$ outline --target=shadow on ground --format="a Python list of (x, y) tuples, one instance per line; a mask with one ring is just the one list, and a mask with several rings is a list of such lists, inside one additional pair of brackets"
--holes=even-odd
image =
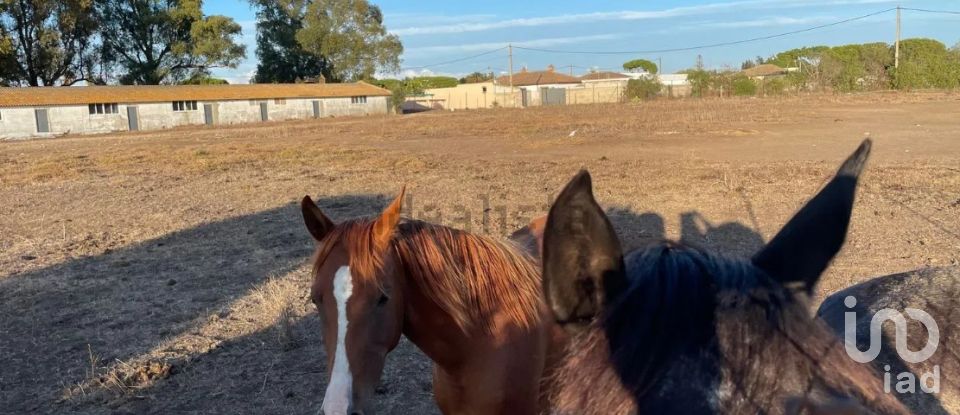
[[(16, 413), (56, 411), (65, 388), (89, 377), (91, 350), (103, 362), (125, 361), (148, 353), (165, 340), (187, 333), (270, 277), (284, 275), (302, 266), (312, 251), (312, 243), (303, 228), (298, 206), (291, 203), (282, 207), (202, 225), (99, 255), (79, 258), (38, 270), (10, 276), (0, 281), (0, 358), (4, 366), (0, 374), (0, 401), (4, 402), (4, 410)], [(335, 219), (376, 213), (389, 201), (378, 195), (350, 195), (319, 199), (319, 204)], [(306, 362), (304, 369), (315, 370), (316, 366)]]

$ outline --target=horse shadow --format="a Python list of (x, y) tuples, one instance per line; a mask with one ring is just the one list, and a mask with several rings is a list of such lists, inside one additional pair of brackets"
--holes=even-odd
[[(765, 242), (760, 233), (738, 222), (727, 222), (716, 225), (696, 210), (680, 214), (680, 235), (679, 242), (726, 255), (741, 257), (750, 257), (764, 246)], [(627, 208), (611, 207), (606, 210), (607, 215), (617, 232), (625, 251), (640, 248), (666, 239), (665, 219), (657, 213), (652, 212), (636, 213)]]
[[(303, 266), (314, 247), (303, 228), (298, 205), (292, 202), (281, 207), (204, 224), (94, 256), (81, 257), (40, 269), (11, 275), (0, 280), (0, 361), (4, 362), (0, 377), (0, 400), (5, 403), (4, 410), (15, 413), (62, 412), (66, 387), (90, 379), (98, 363), (123, 362), (149, 353), (166, 340), (195, 331), (197, 327), (271, 277), (285, 275)], [(319, 204), (333, 219), (375, 214), (390, 201), (382, 195), (347, 195), (319, 199)]]

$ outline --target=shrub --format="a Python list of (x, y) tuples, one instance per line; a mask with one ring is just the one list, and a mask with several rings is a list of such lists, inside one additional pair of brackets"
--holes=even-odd
[(750, 78), (744, 75), (736, 75), (731, 80), (731, 85), (734, 96), (752, 96), (757, 94), (757, 84)]
[(783, 77), (773, 78), (774, 79), (765, 80), (763, 84), (763, 94), (771, 96), (778, 96), (782, 95), (786, 92), (788, 83), (787, 79)]
[(648, 78), (632, 79), (628, 81), (625, 93), (625, 97), (630, 100), (638, 99), (641, 100), (647, 100), (656, 97), (662, 89), (662, 85), (655, 77)]

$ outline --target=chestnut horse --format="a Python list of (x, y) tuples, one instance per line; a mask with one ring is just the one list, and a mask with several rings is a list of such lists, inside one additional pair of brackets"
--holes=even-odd
[(593, 196), (590, 176), (585, 170), (576, 175), (557, 198), (548, 215), (543, 242), (543, 291), (557, 321), (575, 335), (564, 364), (557, 370), (556, 413), (568, 414), (662, 413), (677, 414), (879, 413), (899, 414), (908, 412), (894, 397), (885, 393), (879, 378), (870, 367), (854, 362), (845, 352), (843, 343), (821, 322), (810, 314), (809, 299), (820, 277), (844, 242), (859, 176), (869, 153), (870, 141), (865, 141), (817, 196), (810, 200), (758, 254), (748, 261), (725, 258), (674, 242), (661, 242), (623, 255), (617, 234)]
[(313, 260), (312, 298), (321, 317), (330, 378), (322, 406), (324, 414), (369, 414), (373, 411), (371, 399), (381, 375), (386, 356), (397, 344), (402, 333), (434, 362), (434, 392), (439, 408), (446, 414), (535, 414), (542, 408), (540, 388), (552, 342), (563, 340), (563, 331), (553, 325), (541, 294), (539, 267), (531, 252), (524, 252), (517, 244), (497, 241), (463, 231), (413, 220), (400, 221), (403, 192), (378, 217), (333, 224), (309, 197), (304, 197), (301, 207), (306, 226), (318, 245)]

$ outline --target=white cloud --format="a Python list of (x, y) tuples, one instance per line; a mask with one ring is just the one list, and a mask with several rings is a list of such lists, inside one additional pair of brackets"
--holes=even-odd
[(701, 15), (740, 9), (775, 9), (820, 6), (834, 6), (891, 3), (897, 0), (742, 0), (730, 2), (668, 8), (662, 10), (597, 12), (509, 19), (497, 21), (477, 22), (471, 21), (452, 23), (444, 23), (440, 21), (433, 21), (431, 25), (404, 27), (390, 32), (402, 36), (475, 32), (521, 27), (534, 27), (539, 26), (608, 21), (621, 21), (662, 19), (686, 16)]
[[(405, 56), (414, 55), (420, 55), (445, 53), (454, 52), (475, 52), (493, 50), (499, 48), (506, 47), (509, 42), (489, 42), (465, 44), (436, 46), (414, 47), (405, 50)], [(600, 34), (594, 35), (533, 39), (519, 42), (512, 42), (513, 46), (536, 47), (546, 47), (595, 41), (610, 40), (624, 37), (622, 34)]]
[(840, 20), (840, 18), (832, 16), (823, 16), (799, 18), (778, 16), (747, 20), (733, 21), (705, 23), (698, 27), (715, 28), (747, 28), (758, 27), (781, 26), (820, 24), (832, 22)]
[(475, 22), (492, 19), (497, 16), (493, 14), (476, 14), (454, 15), (441, 15), (425, 13), (389, 13), (384, 16), (385, 24), (389, 27), (398, 25), (402, 26), (422, 24), (424, 22), (429, 22), (432, 24), (451, 24)]

